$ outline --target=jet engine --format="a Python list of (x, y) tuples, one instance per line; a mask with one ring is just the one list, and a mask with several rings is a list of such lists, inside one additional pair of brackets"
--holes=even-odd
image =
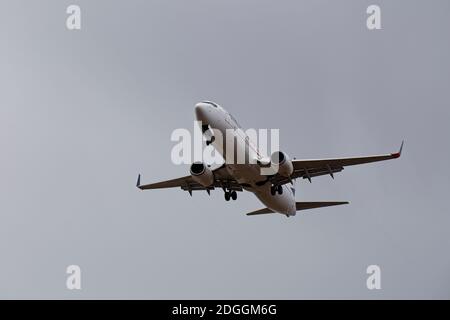
[(204, 163), (200, 162), (195, 162), (191, 165), (190, 170), (190, 172), (193, 179), (195, 181), (205, 187), (211, 186), (213, 184), (214, 180), (214, 176), (212, 172), (209, 167), (207, 167)]
[(293, 165), (288, 155), (280, 151), (277, 151), (271, 154), (271, 164), (274, 169), (278, 169), (278, 173), (283, 176), (285, 177), (289, 177), (293, 172)]

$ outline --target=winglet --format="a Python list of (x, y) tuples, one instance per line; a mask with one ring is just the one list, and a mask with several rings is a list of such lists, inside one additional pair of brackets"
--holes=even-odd
[(136, 185), (137, 188), (140, 188), (140, 184), (141, 176), (139, 173)]
[(404, 140), (403, 140), (400, 147), (399, 151), (396, 153), (392, 153), (391, 155), (395, 158), (399, 158), (401, 155), (404, 143)]

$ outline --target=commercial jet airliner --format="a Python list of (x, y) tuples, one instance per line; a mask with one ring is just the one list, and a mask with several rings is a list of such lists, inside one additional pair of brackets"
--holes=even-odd
[[(330, 175), (334, 180), (334, 174), (341, 171), (347, 166), (356, 165), (399, 158), (403, 147), (403, 141), (398, 152), (388, 154), (358, 157), (299, 160), (295, 158), (291, 160), (285, 152), (275, 151), (268, 159), (267, 155), (262, 155), (245, 134), (235, 134), (235, 151), (244, 153), (247, 159), (256, 160), (248, 164), (230, 163), (226, 163), (215, 169), (211, 169), (211, 166), (202, 162), (194, 162), (190, 168), (190, 175), (166, 181), (151, 184), (141, 185), (141, 176), (138, 176), (137, 187), (142, 190), (179, 187), (192, 195), (192, 191), (202, 190), (209, 192), (217, 188), (224, 190), (225, 201), (237, 200), (237, 193), (245, 190), (253, 193), (266, 207), (246, 214), (254, 215), (278, 213), (288, 216), (294, 216), (296, 211), (337, 205), (348, 204), (348, 202), (338, 201), (306, 202), (295, 202), (295, 189), (293, 181), (298, 178), (308, 179), (310, 183), (313, 177), (324, 175)], [(195, 105), (195, 111), (196, 119), (202, 123), (201, 130), (207, 139), (206, 144), (212, 144), (225, 160), (227, 148), (223, 148), (223, 144), (216, 139), (213, 133), (219, 131), (224, 133), (228, 130), (237, 130), (241, 128), (232, 115), (216, 103), (208, 101), (204, 101)], [(262, 174), (261, 169), (272, 165), (276, 166), (277, 170), (272, 174)]]

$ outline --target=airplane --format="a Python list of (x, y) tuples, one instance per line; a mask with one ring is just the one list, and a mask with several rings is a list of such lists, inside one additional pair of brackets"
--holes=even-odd
[[(190, 167), (190, 175), (170, 180), (145, 185), (141, 185), (141, 177), (139, 173), (136, 186), (141, 190), (169, 188), (177, 187), (189, 192), (191, 196), (193, 191), (204, 190), (210, 195), (210, 191), (219, 188), (223, 190), (226, 201), (237, 199), (237, 192), (246, 191), (252, 192), (266, 207), (246, 214), (249, 216), (276, 213), (282, 214), (288, 217), (295, 216), (297, 211), (316, 208), (348, 204), (348, 201), (295, 202), (295, 189), (293, 181), (298, 178), (308, 179), (311, 183), (314, 176), (329, 175), (334, 179), (334, 174), (342, 171), (344, 167), (399, 158), (403, 148), (403, 141), (397, 153), (358, 157), (318, 159), (290, 159), (286, 153), (276, 150), (269, 159), (266, 155), (261, 155), (259, 151), (251, 142), (248, 136), (236, 134), (236, 144), (235, 148), (240, 150), (248, 157), (257, 160), (252, 163), (239, 164), (235, 162), (230, 163), (224, 162), (220, 167), (213, 169), (208, 165), (202, 162), (193, 162)], [(234, 117), (222, 107), (216, 103), (209, 101), (203, 101), (195, 105), (195, 114), (197, 121), (201, 121), (202, 134), (206, 137), (206, 145), (210, 144), (226, 159), (226, 148), (218, 145), (218, 141), (214, 139), (215, 130), (225, 131), (241, 129)], [(261, 174), (261, 168), (275, 163), (277, 170), (274, 174)]]

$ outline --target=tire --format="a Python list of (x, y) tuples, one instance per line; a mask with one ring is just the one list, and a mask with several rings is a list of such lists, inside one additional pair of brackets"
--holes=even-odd
[(273, 188), (272, 186), (270, 191), (272, 196), (276, 195), (275, 194), (275, 190), (276, 191), (274, 187)]
[(237, 192), (236, 191), (232, 191), (231, 194), (231, 196), (232, 200), (236, 200), (237, 198)]
[(283, 194), (283, 189), (282, 185), (279, 185), (277, 188), (278, 195), (279, 193), (280, 195)]

